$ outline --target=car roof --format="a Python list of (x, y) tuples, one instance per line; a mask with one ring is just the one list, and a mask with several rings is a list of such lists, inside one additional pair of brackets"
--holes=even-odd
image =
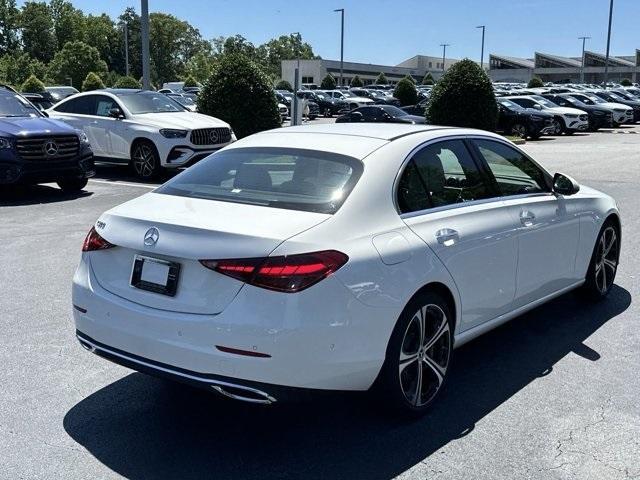
[(397, 140), (408, 138), (413, 135), (419, 135), (419, 143), (443, 135), (479, 135), (500, 138), (497, 134), (479, 130), (429, 125), (391, 124), (376, 124), (370, 123), (362, 124), (340, 123), (332, 124), (309, 125), (279, 128), (258, 133), (237, 141), (227, 148), (272, 147), (282, 147), (330, 152), (349, 156), (363, 160), (377, 149)]

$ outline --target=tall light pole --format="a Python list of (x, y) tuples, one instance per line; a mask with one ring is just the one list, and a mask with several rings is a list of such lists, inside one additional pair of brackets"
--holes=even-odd
[(584, 78), (585, 55), (585, 46), (586, 40), (591, 39), (591, 37), (587, 36), (581, 36), (583, 37), (578, 37), (578, 39), (582, 40), (582, 59), (580, 77), (580, 82), (584, 84), (585, 79)]
[(340, 65), (340, 86), (343, 86), (343, 65), (344, 43), (344, 15), (345, 11), (344, 8), (339, 9), (335, 9), (334, 12), (341, 12), (341, 44)]
[(485, 37), (485, 25), (480, 25), (482, 26), (478, 26), (475, 28), (481, 28), (482, 30), (482, 35), (481, 54), (481, 60), (480, 64), (482, 70), (483, 68), (484, 51)]
[(127, 22), (122, 22), (121, 27), (122, 25), (124, 35), (125, 53), (125, 68), (126, 76), (129, 76), (130, 71), (129, 68), (129, 53), (128, 32), (128, 26)]
[(148, 0), (141, 0), (141, 32), (142, 54), (143, 90), (150, 90), (150, 64), (149, 41), (149, 23)]
[(444, 43), (439, 45), (443, 47), (443, 57), (442, 68), (443, 74), (445, 71), (445, 64), (446, 52), (446, 48), (451, 45), (449, 44), (444, 44)]
[(607, 40), (606, 55), (605, 66), (604, 79), (604, 83), (605, 89), (607, 88), (608, 78), (609, 59), (610, 53), (610, 48), (611, 30), (612, 22), (613, 6), (614, 0), (610, 0), (609, 18), (608, 23), (608, 31)]

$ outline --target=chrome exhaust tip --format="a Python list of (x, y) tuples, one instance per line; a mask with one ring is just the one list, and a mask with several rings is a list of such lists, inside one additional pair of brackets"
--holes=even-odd
[(236, 385), (227, 384), (229, 385), (216, 384), (210, 386), (218, 393), (231, 399), (250, 403), (268, 405), (275, 403), (276, 399), (270, 395), (257, 389)]

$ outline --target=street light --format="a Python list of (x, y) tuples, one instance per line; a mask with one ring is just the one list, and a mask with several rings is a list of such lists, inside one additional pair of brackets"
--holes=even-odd
[(143, 90), (150, 90), (150, 65), (149, 42), (149, 23), (148, 0), (141, 0), (141, 31), (142, 53)]
[(610, 0), (609, 18), (608, 23), (608, 33), (607, 38), (606, 57), (605, 64), (604, 81), (604, 85), (605, 89), (607, 88), (608, 78), (609, 58), (610, 54), (610, 50), (611, 30), (612, 22), (613, 6), (614, 0)]
[(580, 81), (583, 85), (584, 83), (584, 78), (585, 50), (585, 46), (586, 40), (591, 39), (591, 37), (587, 36), (581, 36), (583, 37), (578, 37), (578, 39), (582, 40), (582, 61), (581, 68)]
[(334, 12), (340, 12), (341, 14), (341, 46), (340, 67), (340, 86), (343, 86), (343, 64), (344, 42), (344, 15), (345, 11), (344, 8), (340, 8), (342, 9), (335, 9)]
[(446, 48), (451, 45), (449, 44), (444, 44), (444, 43), (439, 45), (443, 47), (443, 59), (442, 66), (443, 74), (445, 71), (445, 64), (446, 52)]
[(481, 56), (481, 69), (483, 69), (484, 48), (485, 40), (485, 25), (480, 25), (482, 26), (478, 26), (475, 28), (481, 28), (482, 30), (482, 37)]

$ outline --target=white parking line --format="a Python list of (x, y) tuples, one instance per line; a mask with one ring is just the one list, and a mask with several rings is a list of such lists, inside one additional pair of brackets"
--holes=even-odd
[(91, 179), (88, 181), (95, 183), (107, 184), (112, 185), (121, 185), (125, 186), (142, 188), (151, 189), (155, 189), (161, 185), (150, 185), (131, 183), (127, 182), (115, 181), (101, 180), (95, 179)]

